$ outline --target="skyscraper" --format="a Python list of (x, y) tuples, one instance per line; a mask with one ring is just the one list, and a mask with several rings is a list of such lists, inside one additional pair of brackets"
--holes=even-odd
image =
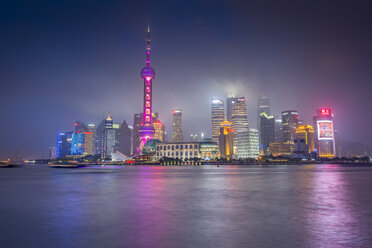
[(71, 146), (72, 136), (73, 132), (59, 132), (57, 136), (57, 158), (64, 158), (68, 155), (71, 155)]
[(219, 131), (221, 124), (224, 120), (225, 119), (224, 114), (224, 101), (218, 98), (212, 98), (211, 103), (211, 113), (212, 119), (211, 117), (212, 133), (212, 137), (213, 141), (218, 142), (219, 140)]
[(111, 157), (111, 153), (114, 153), (115, 151), (115, 130), (113, 126), (113, 120), (111, 117), (110, 113), (108, 113), (108, 117), (105, 120), (105, 126), (103, 138), (103, 152), (101, 155), (102, 158), (109, 158)]
[(310, 153), (314, 152), (314, 130), (312, 126), (308, 125), (300, 125), (296, 128), (295, 135), (295, 141), (294, 139), (295, 145), (295, 152), (298, 153), (302, 153), (306, 155), (310, 154)]
[(220, 124), (219, 137), (219, 143), (218, 141), (220, 157), (223, 158), (232, 158), (234, 154), (234, 150), (233, 148), (234, 146), (233, 131), (231, 127), (231, 123), (226, 120)]
[(131, 139), (132, 131), (129, 127), (125, 120), (122, 123), (116, 133), (116, 135), (115, 139), (117, 144), (117, 148), (116, 150), (123, 154), (127, 155), (127, 156), (131, 155)]
[(282, 112), (282, 122), (283, 142), (283, 149), (288, 153), (292, 153), (294, 150), (294, 145), (295, 131), (298, 125), (298, 112), (295, 110), (288, 110)]
[(171, 142), (183, 142), (182, 124), (182, 110), (173, 110), (173, 130)]
[(156, 139), (162, 141), (160, 142), (164, 142), (165, 140), (165, 126), (158, 118), (157, 120), (153, 122), (153, 125), (155, 129), (155, 134), (153, 139)]
[(71, 155), (83, 155), (84, 151), (84, 133), (77, 131), (72, 134), (71, 149)]
[(315, 146), (317, 150), (318, 157), (326, 157), (331, 158), (335, 156), (335, 140), (334, 129), (333, 116), (331, 110), (328, 108), (322, 108), (317, 110), (317, 114), (314, 118), (315, 136)]
[(234, 132), (240, 131), (248, 129), (249, 126), (247, 118), (246, 104), (245, 97), (236, 97), (230, 102), (232, 103), (231, 110), (231, 125)]
[(152, 82), (155, 76), (155, 71), (150, 65), (150, 56), (151, 52), (150, 43), (150, 30), (148, 27), (148, 34), (146, 50), (146, 65), (141, 71), (141, 77), (144, 81), (144, 91), (143, 114), (143, 120), (138, 130), (141, 141), (137, 149), (136, 154), (143, 154), (143, 148), (145, 144), (148, 140), (152, 139), (155, 133), (155, 130), (152, 124)]
[(226, 105), (226, 117), (227, 121), (232, 122), (232, 111), (233, 105), (235, 98), (236, 97), (230, 96), (227, 98)]
[(274, 130), (275, 136), (275, 142), (277, 142), (281, 143), (282, 141), (283, 136), (282, 127), (282, 121), (281, 117), (276, 117), (278, 116), (274, 117), (275, 121), (275, 132)]
[(261, 94), (258, 99), (257, 118), (257, 126), (258, 130), (260, 130), (259, 121), (261, 113), (266, 113), (269, 117), (271, 114), (271, 110), (270, 99), (266, 96), (262, 94)]
[(139, 133), (139, 128), (142, 122), (143, 116), (144, 115), (140, 114), (136, 113), (135, 115), (134, 113), (133, 131), (132, 136), (132, 154), (136, 152), (137, 148), (138, 148), (141, 141), (141, 139)]
[(262, 153), (262, 154), (267, 155), (269, 146), (269, 144), (275, 141), (275, 120), (273, 116), (268, 115), (264, 112), (263, 111), (260, 115), (259, 124), (260, 128), (259, 133), (260, 131), (260, 149)]

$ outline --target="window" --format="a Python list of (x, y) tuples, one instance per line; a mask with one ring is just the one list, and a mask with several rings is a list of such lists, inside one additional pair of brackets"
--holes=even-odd
[(150, 122), (150, 116), (146, 116), (146, 117), (145, 121), (148, 122)]
[(150, 106), (150, 101), (146, 101), (146, 105), (145, 103), (146, 107), (150, 107), (151, 105)]
[(151, 94), (146, 94), (146, 100), (151, 100), (150, 95)]
[(167, 149), (170, 150), (170, 146), (169, 144)]
[(149, 115), (150, 113), (150, 109), (146, 108), (146, 115)]
[(180, 145), (180, 149), (183, 149), (183, 145)]
[(148, 85), (146, 88), (146, 92), (149, 93), (150, 93), (150, 87)]
[(178, 151), (176, 151), (176, 156), (178, 156)]
[(194, 149), (197, 149), (197, 144), (195, 144), (194, 147)]
[(174, 145), (172, 145), (172, 150), (174, 150)]
[(179, 145), (176, 145), (176, 149), (179, 149)]
[(188, 145), (185, 145), (185, 149), (188, 149)]

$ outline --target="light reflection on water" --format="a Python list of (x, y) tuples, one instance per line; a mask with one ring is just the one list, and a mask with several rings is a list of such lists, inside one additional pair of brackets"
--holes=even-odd
[(224, 166), (152, 167), (140, 166), (69, 169), (52, 169), (44, 167), (30, 167), (0, 171), (0, 243), (6, 247), (371, 247), (372, 219), (371, 211), (372, 207), (372, 167), (349, 167), (320, 165), (310, 166), (280, 166), (272, 168), (246, 168), (234, 166)]

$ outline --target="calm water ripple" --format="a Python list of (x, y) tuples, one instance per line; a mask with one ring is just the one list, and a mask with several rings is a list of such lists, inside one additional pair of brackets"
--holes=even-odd
[(357, 167), (333, 165), (284, 166), (265, 168), (251, 168), (235, 166), (153, 167), (140, 166), (134, 167), (124, 167), (65, 169), (52, 169), (42, 165), (18, 168), (0, 169), (0, 247), (263, 247), (372, 247), (372, 167)]

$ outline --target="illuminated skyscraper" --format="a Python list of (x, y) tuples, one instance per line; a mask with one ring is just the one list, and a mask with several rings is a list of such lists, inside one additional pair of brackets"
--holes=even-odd
[(230, 96), (227, 98), (226, 105), (226, 117), (227, 121), (232, 122), (232, 112), (234, 101), (236, 98), (232, 96)]
[(161, 121), (157, 119), (157, 120), (153, 122), (153, 125), (155, 129), (155, 134), (153, 139), (156, 139), (162, 141), (160, 142), (164, 142), (165, 140), (165, 126)]
[(298, 112), (295, 110), (288, 110), (282, 112), (282, 125), (283, 139), (283, 143), (292, 144), (294, 144), (295, 130), (297, 128), (298, 124)]
[(275, 121), (275, 132), (274, 130), (275, 136), (275, 142), (277, 142), (281, 143), (282, 141), (283, 136), (282, 127), (282, 121), (281, 117), (276, 117), (278, 116), (274, 117)]
[(314, 152), (314, 130), (312, 126), (308, 125), (300, 125), (296, 128), (295, 135), (295, 141), (294, 139), (295, 145), (295, 152), (298, 153), (302, 153), (306, 155), (311, 153)]
[(234, 132), (240, 131), (247, 130), (249, 126), (247, 118), (246, 104), (245, 97), (234, 97), (232, 101), (231, 100), (232, 105), (231, 118), (231, 125)]
[(88, 129), (89, 130), (84, 133), (85, 137), (84, 138), (84, 155), (93, 155), (95, 152), (95, 144), (94, 140), (95, 134), (95, 124), (88, 124), (87, 127)]
[(269, 146), (269, 144), (275, 141), (275, 120), (273, 116), (268, 115), (264, 112), (263, 111), (260, 115), (259, 124), (260, 128), (259, 133), (260, 131), (260, 149), (262, 154), (267, 155)]
[(213, 141), (218, 142), (219, 140), (219, 130), (221, 126), (221, 123), (225, 120), (224, 113), (224, 101), (218, 98), (212, 98), (211, 103), (211, 112), (212, 120), (211, 118), (212, 130), (212, 137)]
[(219, 139), (219, 143), (218, 141), (220, 157), (223, 158), (233, 158), (234, 152), (233, 146), (234, 147), (233, 131), (231, 127), (231, 123), (225, 120), (221, 124), (220, 122)]
[(144, 115), (136, 113), (137, 114), (134, 114), (133, 130), (132, 137), (132, 150), (131, 154), (135, 153), (137, 148), (138, 148), (141, 141), (141, 139), (139, 133), (139, 128), (142, 122), (143, 116)]
[(239, 158), (258, 158), (259, 156), (259, 134), (258, 130), (253, 128), (248, 129), (236, 132), (237, 148), (238, 155), (236, 156)]
[(173, 110), (173, 130), (171, 142), (183, 142), (182, 124), (182, 111), (180, 110)]
[(271, 110), (270, 99), (266, 96), (262, 94), (259, 97), (258, 101), (257, 116), (257, 126), (258, 130), (260, 130), (259, 121), (261, 113), (266, 113), (269, 117), (271, 114)]
[(71, 155), (71, 146), (72, 136), (73, 132), (59, 132), (57, 138), (57, 158), (64, 158), (68, 155)]
[(315, 146), (319, 157), (326, 157), (331, 158), (335, 156), (335, 140), (334, 129), (333, 116), (329, 108), (322, 108), (317, 110), (317, 114), (314, 118), (315, 136)]
[(111, 117), (110, 113), (108, 113), (108, 117), (105, 120), (105, 126), (103, 138), (103, 152), (101, 155), (102, 158), (109, 158), (111, 157), (111, 153), (114, 153), (115, 151), (115, 131), (113, 121)]
[(155, 71), (150, 65), (150, 56), (151, 52), (150, 43), (150, 30), (148, 27), (148, 34), (146, 50), (146, 65), (141, 71), (141, 77), (144, 81), (144, 89), (143, 112), (143, 119), (138, 131), (141, 140), (139, 145), (135, 154), (139, 155), (143, 154), (143, 148), (146, 142), (154, 137), (155, 130), (152, 124), (152, 82), (155, 76)]

